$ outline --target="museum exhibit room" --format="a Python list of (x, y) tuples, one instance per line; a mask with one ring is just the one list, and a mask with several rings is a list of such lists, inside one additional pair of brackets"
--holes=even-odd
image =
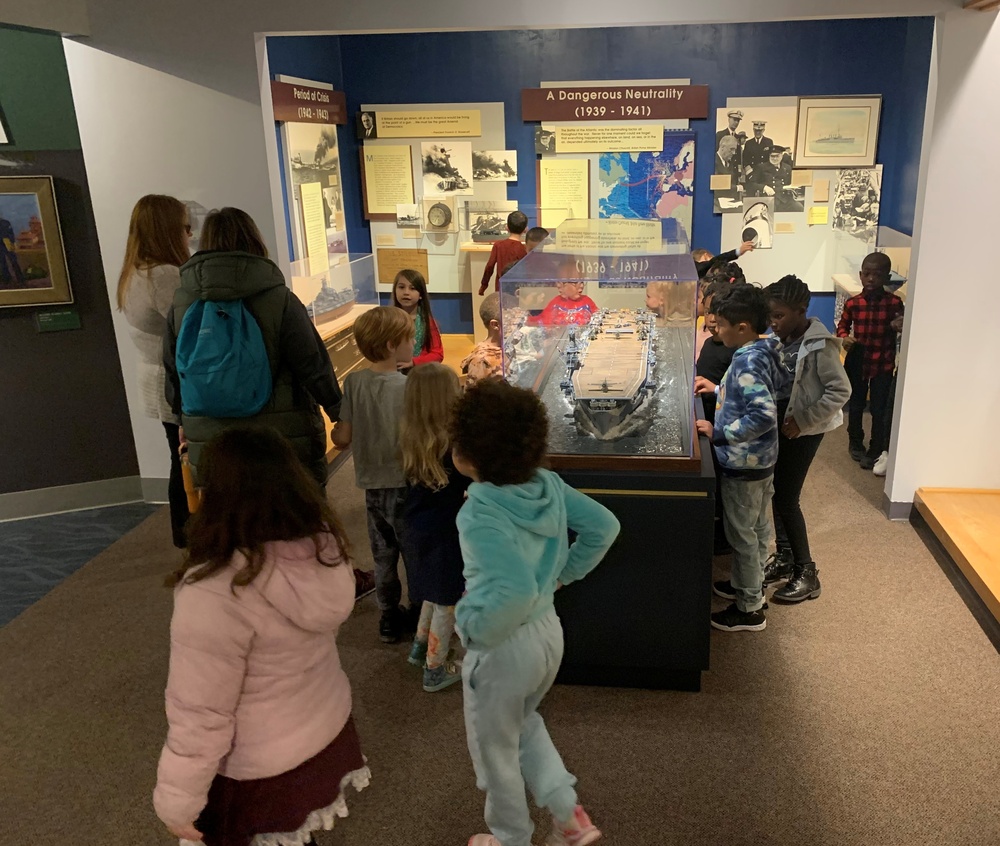
[(0, 846), (46, 842), (228, 846), (585, 846), (589, 844), (779, 846), (997, 846), (1000, 833), (1000, 444), (989, 422), (1000, 413), (1000, 375), (991, 325), (1000, 294), (988, 254), (997, 230), (1000, 0), (845, 0), (486, 4), (40, 0), (0, 6), (0, 521)]

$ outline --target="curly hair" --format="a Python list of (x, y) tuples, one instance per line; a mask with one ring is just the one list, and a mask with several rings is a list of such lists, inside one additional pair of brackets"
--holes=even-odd
[(742, 268), (735, 262), (727, 262), (729, 263), (714, 264), (706, 272), (703, 278), (710, 283), (717, 281), (724, 281), (731, 284), (746, 283), (746, 279)]
[(476, 468), (481, 481), (499, 485), (523, 484), (531, 480), (545, 458), (548, 433), (548, 420), (545, 406), (533, 392), (512, 386), (500, 380), (491, 379), (478, 382), (466, 392), (457, 405), (451, 426), (451, 440), (459, 454)]
[(769, 300), (777, 301), (793, 308), (808, 307), (811, 299), (811, 293), (807, 285), (795, 275), (787, 275), (765, 288), (765, 294)]
[(746, 321), (759, 335), (767, 330), (769, 313), (768, 302), (763, 290), (755, 285), (745, 284), (730, 285), (728, 290), (712, 299), (710, 311), (715, 315), (724, 319), (729, 323), (734, 325)]

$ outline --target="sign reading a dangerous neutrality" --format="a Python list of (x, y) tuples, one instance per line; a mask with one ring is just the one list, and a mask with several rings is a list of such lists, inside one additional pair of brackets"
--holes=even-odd
[(628, 120), (658, 120), (708, 117), (708, 85), (637, 85), (584, 88), (580, 87), (548, 87), (536, 89), (522, 89), (522, 121)]

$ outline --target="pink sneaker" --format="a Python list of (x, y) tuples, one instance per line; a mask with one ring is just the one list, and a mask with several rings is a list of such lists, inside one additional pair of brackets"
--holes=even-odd
[(468, 846), (501, 846), (498, 840), (491, 834), (479, 834), (471, 837), (468, 842)]
[(566, 824), (561, 823), (553, 818), (553, 830), (546, 842), (546, 846), (587, 846), (594, 843), (600, 839), (602, 834), (593, 824), (584, 809), (579, 805), (575, 807), (573, 819)]

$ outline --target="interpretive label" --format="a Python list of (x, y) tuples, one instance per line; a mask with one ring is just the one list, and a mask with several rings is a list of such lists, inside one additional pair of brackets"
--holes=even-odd
[(522, 89), (522, 121), (569, 121), (585, 120), (604, 121), (646, 119), (650, 120), (696, 118), (708, 118), (708, 85), (639, 85), (635, 86), (565, 87), (547, 87), (536, 89)]
[(301, 184), (300, 189), (303, 222), (310, 275), (314, 276), (326, 272), (329, 268), (329, 262), (323, 202), (322, 185), (317, 182)]
[(376, 126), (378, 138), (433, 138), (442, 137), (453, 138), (481, 136), (481, 111), (477, 110), (376, 111)]
[(545, 158), (539, 164), (539, 219), (539, 225), (546, 227), (557, 227), (570, 218), (589, 218), (589, 159), (563, 159)]
[(344, 92), (276, 81), (271, 81), (271, 89), (274, 120), (279, 121), (303, 123), (334, 124), (343, 124), (347, 123), (346, 100)]
[(366, 144), (362, 150), (365, 205), (367, 215), (386, 214), (395, 218), (397, 204), (412, 204), (414, 200), (411, 151), (409, 145), (376, 145)]
[(662, 246), (662, 226), (659, 220), (641, 220), (610, 219), (601, 221), (585, 220), (570, 220), (557, 228), (555, 241), (557, 249), (584, 254), (595, 254), (606, 253), (614, 255), (629, 254), (658, 253)]
[(658, 152), (663, 149), (663, 127), (656, 125), (609, 125), (587, 126), (560, 126), (555, 127), (556, 141), (556, 149), (561, 153), (577, 153)]
[(395, 249), (376, 249), (376, 258), (378, 269), (378, 280), (380, 284), (392, 285), (396, 277), (401, 270), (410, 269), (420, 272), (426, 280), (430, 277), (428, 263), (428, 253), (427, 249), (402, 248)]

